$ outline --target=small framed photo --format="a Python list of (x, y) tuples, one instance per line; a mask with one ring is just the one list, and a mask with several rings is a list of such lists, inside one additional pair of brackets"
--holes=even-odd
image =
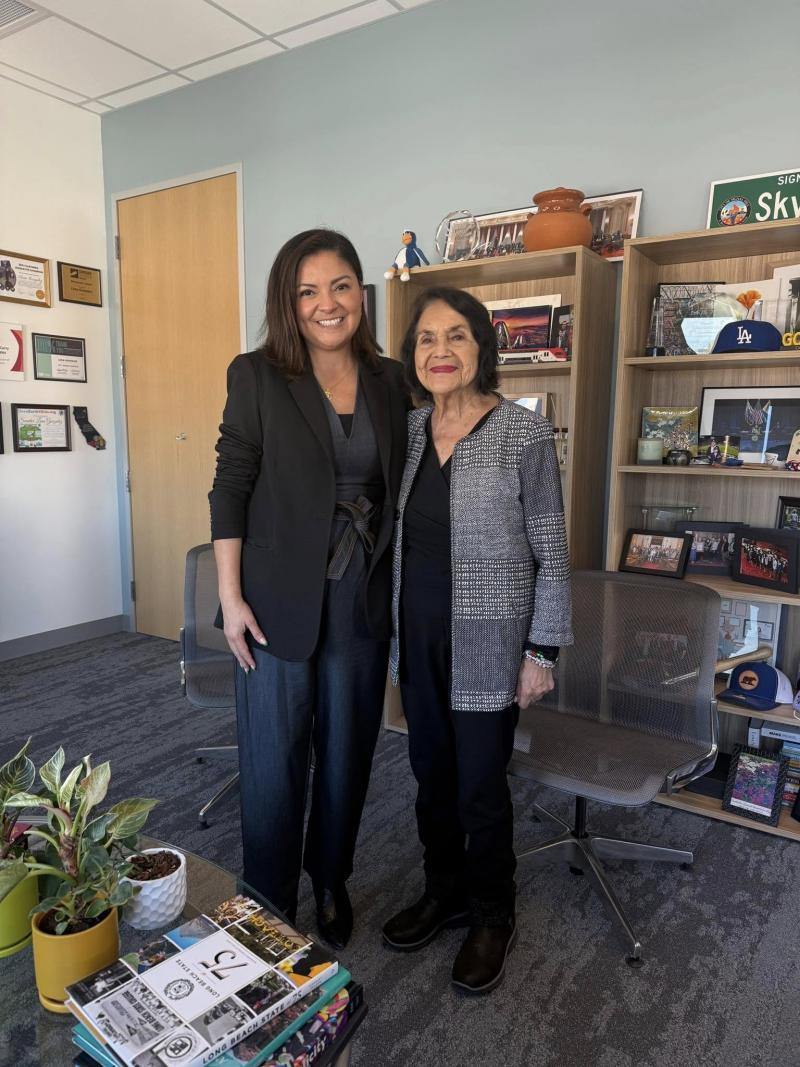
[(776, 528), (781, 529), (785, 529), (800, 530), (800, 497), (789, 497), (779, 496), (778, 512), (776, 522)]
[(773, 623), (765, 621), (762, 622), (745, 619), (744, 624), (743, 635), (746, 637), (755, 632), (759, 640), (769, 642), (773, 641), (774, 627)]
[(725, 614), (729, 614), (732, 609), (732, 602), (728, 599), (720, 599), (720, 611)]
[(622, 260), (624, 251), (624, 240), (637, 237), (642, 197), (642, 189), (588, 197), (584, 201), (584, 206), (589, 205), (589, 216), (593, 233), (591, 247), (593, 251), (609, 261)]
[(57, 276), (60, 301), (75, 303), (98, 307), (102, 307), (101, 272), (99, 268), (93, 268), (65, 262), (57, 261)]
[(778, 754), (771, 754), (748, 746), (736, 745), (732, 756), (722, 805), (723, 809), (771, 826), (777, 825), (780, 816), (784, 785), (789, 761)]
[(40, 452), (71, 451), (69, 411), (69, 405), (34, 405), (12, 404), (11, 408), (13, 448), (15, 452)]
[(549, 393), (528, 393), (522, 394), (505, 392), (504, 394), (505, 398), (546, 418), (549, 417)]
[(710, 464), (725, 465), (729, 459), (737, 459), (740, 451), (740, 436), (727, 434), (721, 437), (703, 434), (698, 437), (697, 459), (707, 459)]
[(536, 352), (549, 347), (550, 327), (553, 308), (560, 304), (560, 294), (544, 296), (536, 296), (483, 302), (489, 312), (497, 341), (498, 353), (501, 357), (516, 353)]
[[(474, 216), (479, 231), (477, 248), (469, 258), (492, 258), (524, 251), (523, 238), (523, 230), (529, 215), (536, 211), (534, 204), (523, 207)], [(448, 235), (447, 250), (444, 258), (448, 261), (452, 234), (455, 242), (458, 238), (458, 228), (451, 226)], [(455, 259), (455, 247), (452, 251)]]
[(640, 530), (628, 530), (618, 570), (676, 578), (682, 578), (691, 541), (691, 534), (661, 534)]
[(50, 264), (49, 260), (31, 255), (0, 249), (0, 299), (25, 304), (43, 307), (51, 307), (50, 278)]
[(798, 534), (793, 531), (768, 528), (744, 527), (736, 530), (731, 575), (734, 581), (766, 588), (785, 593), (796, 593), (798, 586)]
[(550, 349), (559, 349), (571, 357), (573, 340), (573, 305), (562, 305), (553, 309), (551, 324), (550, 343)]
[(677, 522), (674, 527), (675, 532), (681, 534), (691, 534), (692, 538), (686, 568), (686, 574), (704, 574), (730, 577), (734, 555), (735, 532), (746, 524), (738, 522), (699, 522)]
[(38, 380), (87, 383), (85, 341), (81, 338), (32, 333), (32, 342), (34, 378)]

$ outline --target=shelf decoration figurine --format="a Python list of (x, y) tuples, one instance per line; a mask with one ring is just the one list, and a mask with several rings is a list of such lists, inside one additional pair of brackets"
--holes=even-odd
[(423, 251), (416, 245), (416, 234), (410, 230), (405, 230), (402, 235), (402, 246), (397, 254), (391, 267), (383, 274), (387, 280), (393, 279), (399, 272), (401, 281), (406, 282), (410, 279), (410, 270), (423, 264), (428, 266), (429, 262)]
[(585, 196), (581, 190), (562, 187), (538, 192), (532, 199), (538, 209), (536, 213), (529, 213), (523, 232), (523, 243), (526, 251), (537, 251), (576, 245), (591, 246), (593, 233), (589, 217), (590, 205), (583, 203)]

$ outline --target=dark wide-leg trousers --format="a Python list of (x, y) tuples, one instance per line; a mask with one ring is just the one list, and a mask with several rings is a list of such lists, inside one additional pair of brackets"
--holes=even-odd
[[(236, 690), (243, 843), (244, 879), (283, 911), (294, 917), (302, 865), (313, 879), (332, 889), (352, 874), (354, 851), (382, 713), (388, 658), (388, 642), (357, 636), (354, 623), (363, 571), (355, 557), (341, 581), (328, 580), (319, 643), (313, 658), (300, 662), (284, 661), (258, 648), (253, 651), (257, 669), (246, 674), (237, 666)], [(310, 813), (303, 851), (303, 825), (313, 743), (314, 765)]]
[[(448, 601), (429, 586), (405, 586), (401, 622), (401, 694), (408, 727), (410, 763), (418, 785), (416, 809), (419, 836), (424, 848), (424, 863), (427, 891), (438, 898), (455, 893), (468, 898), (474, 918), (504, 918), (513, 912), (516, 860), (513, 848), (513, 811), (507, 775), (519, 713), (516, 704), (497, 712), (472, 712), (453, 710), (450, 705), (451, 633)], [(444, 616), (437, 609), (437, 603), (445, 608)]]

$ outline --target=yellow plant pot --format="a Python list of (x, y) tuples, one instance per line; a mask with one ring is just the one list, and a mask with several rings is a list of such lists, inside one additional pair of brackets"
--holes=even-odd
[(17, 885), (0, 903), (0, 958), (12, 955), (28, 945), (31, 940), (31, 921), (29, 914), (38, 902), (38, 878), (28, 878)]
[(40, 1003), (49, 1011), (64, 1013), (68, 1011), (64, 1004), (67, 986), (114, 962), (119, 957), (119, 937), (117, 909), (113, 908), (102, 921), (89, 929), (78, 933), (59, 935), (47, 934), (40, 929), (42, 914), (34, 915), (32, 925), (32, 934), (35, 974)]

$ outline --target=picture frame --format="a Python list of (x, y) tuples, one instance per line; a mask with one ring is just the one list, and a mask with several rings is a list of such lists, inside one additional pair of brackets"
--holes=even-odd
[(366, 316), (370, 331), (375, 339), (377, 336), (376, 307), (376, 288), (374, 284), (364, 284), (362, 288), (363, 311)]
[(752, 527), (746, 526), (736, 530), (731, 576), (733, 581), (766, 588), (785, 593), (796, 593), (798, 589), (798, 546), (800, 539), (796, 532), (766, 527)]
[(781, 529), (790, 529), (800, 531), (800, 497), (779, 496), (778, 501), (778, 508), (776, 520), (776, 528)]
[(735, 534), (737, 529), (747, 525), (741, 522), (710, 522), (700, 521), (676, 522), (673, 528), (676, 533), (692, 535), (685, 571), (686, 574), (702, 574), (726, 577), (731, 575), (733, 558), (735, 547)]
[[(531, 204), (520, 208), (510, 209), (473, 216), (478, 226), (478, 242), (470, 259), (492, 258), (524, 252), (522, 233), (529, 215), (535, 212), (535, 205)], [(450, 243), (458, 241), (459, 227), (451, 225), (449, 230), (444, 260), (449, 261), (449, 256), (455, 252), (455, 245)]]
[(662, 438), (664, 456), (672, 449), (687, 450), (693, 457), (697, 454), (699, 414), (697, 407), (642, 407), (641, 438)]
[(622, 261), (624, 254), (624, 241), (637, 237), (643, 192), (642, 188), (589, 197), (584, 200), (584, 205), (590, 204), (589, 217), (593, 232), (591, 249), (609, 262)]
[(770, 753), (758, 748), (736, 744), (732, 753), (722, 804), (722, 809), (767, 825), (776, 826), (779, 820), (785, 782), (789, 761), (778, 753)]
[(33, 333), (31, 337), (34, 376), (35, 380), (87, 383), (85, 339), (76, 337)]
[(24, 381), (25, 377), (24, 360), (24, 326), (20, 323), (14, 323), (0, 322), (0, 380), (11, 381)]
[(627, 531), (619, 566), (620, 571), (662, 576), (679, 579), (683, 577), (692, 536), (686, 534), (653, 532), (640, 529), (631, 529)]
[(51, 307), (50, 273), (50, 260), (25, 253), (21, 253), (0, 249), (0, 299), (40, 307)]
[(800, 384), (793, 386), (760, 386), (704, 387), (702, 391), (699, 426), (699, 435), (736, 435), (740, 437), (739, 459), (747, 463), (782, 464), (787, 458), (794, 432), (800, 428)]
[(100, 269), (61, 261), (57, 261), (57, 274), (59, 301), (98, 307), (102, 307), (102, 285)]
[(772, 651), (767, 663), (774, 665), (782, 659), (782, 627), (784, 608), (780, 603), (761, 600), (736, 600), (731, 598), (720, 600), (720, 616), (718, 640), (718, 659), (740, 658), (756, 651), (759, 646), (768, 645)]
[(533, 393), (529, 392), (521, 393), (504, 392), (503, 396), (507, 399), (529, 410), (546, 418), (549, 418), (550, 404), (550, 396), (547, 392), (539, 393)]
[(562, 349), (571, 359), (572, 353), (574, 322), (573, 304), (553, 307), (551, 322), (550, 349)]
[(27, 404), (11, 403), (12, 440), (14, 451), (20, 453), (59, 452), (71, 451), (70, 416), (69, 405)]
[(537, 352), (548, 347), (550, 338), (550, 326), (553, 309), (560, 304), (560, 293), (555, 295), (535, 296), (483, 302), (489, 313), (497, 342), (499, 356), (520, 353)]

